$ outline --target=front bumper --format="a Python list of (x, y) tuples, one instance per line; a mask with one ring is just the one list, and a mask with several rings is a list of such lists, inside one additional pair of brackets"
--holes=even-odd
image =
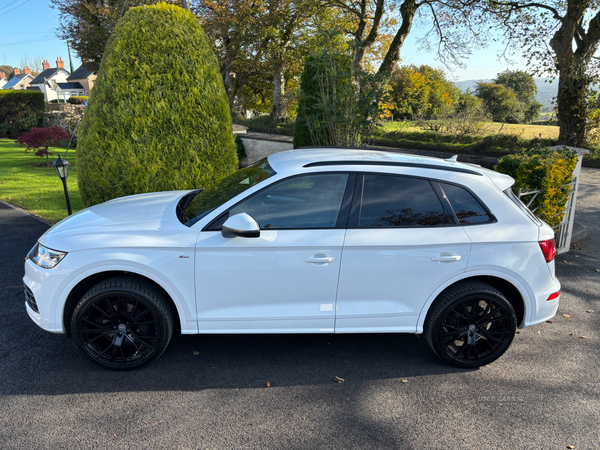
[[(25, 275), (23, 279), (25, 287), (33, 298), (25, 301), (26, 308), (30, 318), (40, 327), (47, 331), (55, 333), (66, 333), (62, 321), (62, 313), (64, 308), (65, 298), (61, 298), (61, 294), (64, 289), (65, 282), (72, 271), (71, 269), (60, 268), (60, 264), (56, 267), (52, 269), (43, 269), (27, 259), (25, 262)], [(31, 303), (33, 299), (35, 306)], [(37, 306), (37, 311), (33, 310)]]

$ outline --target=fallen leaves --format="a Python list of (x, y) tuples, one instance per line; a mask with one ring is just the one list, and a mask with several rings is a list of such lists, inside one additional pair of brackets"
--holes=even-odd
[(567, 320), (571, 320), (571, 316), (568, 314), (563, 314), (563, 315)]
[(551, 320), (547, 320), (546, 323), (553, 323), (553, 321)]
[(401, 380), (401, 383), (405, 384), (408, 383), (408, 379), (405, 379)]
[(199, 352), (197, 351), (193, 351), (193, 353), (192, 351), (193, 355), (197, 356), (198, 354), (199, 356)]
[(267, 380), (266, 387), (269, 388), (271, 387), (271, 383), (268, 381)]
[(586, 313), (592, 313), (595, 311), (593, 310), (586, 310)]
[(345, 382), (345, 379), (341, 378), (337, 376), (336, 376), (333, 381), (338, 382), (336, 383), (341, 383)]

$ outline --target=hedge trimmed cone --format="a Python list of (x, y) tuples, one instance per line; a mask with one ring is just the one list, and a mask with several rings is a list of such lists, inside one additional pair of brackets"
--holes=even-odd
[(202, 29), (192, 14), (176, 6), (162, 4), (132, 8), (120, 20), (110, 39), (82, 121), (78, 146), (78, 181), (83, 202), (88, 206), (126, 195), (150, 192), (208, 187), (237, 169), (237, 159), (227, 99), (217, 60)]

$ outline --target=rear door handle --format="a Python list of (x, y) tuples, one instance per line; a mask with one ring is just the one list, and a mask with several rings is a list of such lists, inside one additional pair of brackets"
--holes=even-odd
[(432, 261), (441, 262), (455, 262), (460, 260), (461, 256), (459, 255), (445, 254), (440, 254), (439, 256), (435, 257), (432, 258)]
[(319, 264), (325, 264), (330, 263), (334, 261), (334, 258), (332, 257), (327, 256), (326, 254), (318, 253), (304, 260), (308, 263)]

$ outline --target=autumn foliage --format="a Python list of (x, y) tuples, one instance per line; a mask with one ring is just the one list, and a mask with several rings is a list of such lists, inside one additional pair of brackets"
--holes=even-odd
[(61, 128), (57, 126), (53, 126), (48, 128), (35, 128), (19, 137), (16, 142), (21, 145), (27, 145), (25, 152), (34, 151), (35, 156), (43, 157), (46, 156), (46, 164), (49, 165), (49, 156), (53, 154), (49, 149), (50, 146), (57, 146), (61, 145), (71, 137)]

